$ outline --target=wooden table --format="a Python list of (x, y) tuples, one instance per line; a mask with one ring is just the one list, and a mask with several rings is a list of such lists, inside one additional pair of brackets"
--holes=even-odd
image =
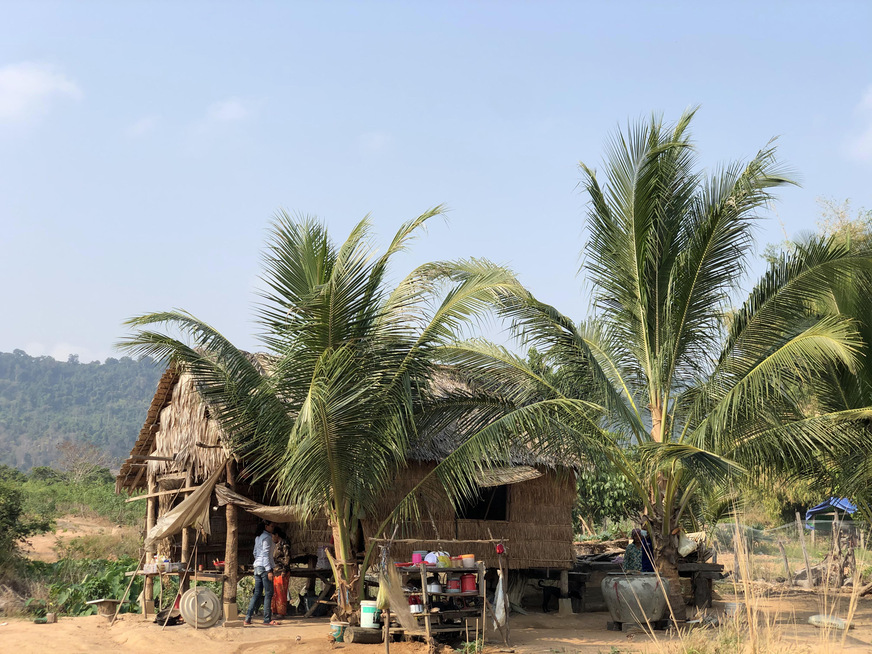
[(677, 567), (679, 576), (692, 578), (693, 605), (699, 608), (711, 608), (713, 599), (712, 586), (713, 580), (723, 578), (724, 565), (711, 563), (679, 563)]

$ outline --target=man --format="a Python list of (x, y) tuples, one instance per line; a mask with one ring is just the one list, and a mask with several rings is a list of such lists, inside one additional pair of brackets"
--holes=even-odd
[(254, 557), (254, 573), (255, 583), (254, 592), (249, 605), (244, 622), (244, 626), (250, 626), (252, 617), (260, 602), (263, 601), (264, 609), (264, 625), (275, 626), (281, 623), (272, 619), (271, 606), (274, 588), (273, 583), (275, 565), (273, 560), (272, 549), (272, 534), (275, 527), (271, 522), (261, 522), (257, 526), (253, 551)]

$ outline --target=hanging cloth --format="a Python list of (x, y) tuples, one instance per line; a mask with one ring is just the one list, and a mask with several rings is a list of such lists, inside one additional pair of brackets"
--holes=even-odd
[(286, 523), (302, 521), (306, 513), (296, 506), (292, 505), (269, 506), (260, 504), (232, 490), (227, 485), (222, 484), (215, 487), (216, 496), (220, 505), (232, 504), (264, 520), (279, 523)]
[(211, 495), (220, 475), (224, 472), (225, 464), (219, 465), (209, 478), (177, 506), (159, 518), (154, 526), (149, 531), (145, 539), (144, 547), (148, 549), (154, 542), (181, 532), (184, 528), (191, 527), (197, 528), (207, 535), (211, 534), (209, 516), (209, 508)]

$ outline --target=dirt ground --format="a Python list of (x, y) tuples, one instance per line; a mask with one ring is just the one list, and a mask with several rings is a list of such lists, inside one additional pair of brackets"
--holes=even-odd
[(85, 518), (71, 515), (67, 515), (56, 520), (56, 527), (54, 531), (30, 537), (21, 549), (23, 555), (27, 558), (51, 563), (58, 560), (58, 551), (63, 544), (77, 537), (93, 535), (108, 535), (117, 536), (128, 531), (133, 531), (133, 528), (119, 526), (101, 517)]
[[(269, 654), (382, 654), (384, 645), (331, 644), (328, 640), (328, 622), (323, 619), (289, 619), (277, 627), (260, 626), (198, 630), (184, 625), (163, 629), (134, 615), (125, 615), (111, 628), (103, 617), (61, 618), (57, 624), (39, 625), (24, 620), (8, 619), (0, 624), (0, 651), (18, 654), (55, 652), (72, 653), (122, 652), (132, 654), (151, 654), (155, 652)], [(513, 615), (510, 622), (512, 650), (517, 654), (586, 654), (618, 652), (679, 652), (682, 638), (675, 634), (656, 632), (656, 640), (640, 631), (632, 633), (606, 631), (607, 613), (583, 613), (565, 617), (552, 613), (536, 613), (525, 616)], [(855, 626), (846, 637), (845, 648), (841, 647), (842, 631), (828, 633), (807, 624), (808, 617), (821, 611), (819, 598), (809, 594), (793, 593), (759, 600), (758, 634), (766, 644), (760, 651), (785, 652), (869, 652), (872, 647), (872, 600), (860, 600), (855, 616)], [(420, 643), (391, 643), (392, 654), (425, 654), (428, 648)], [(709, 641), (713, 644), (724, 635), (711, 629), (695, 632), (686, 643)], [(489, 632), (487, 654), (497, 654), (506, 650), (495, 633)], [(835, 608), (835, 615), (846, 615), (849, 599), (845, 596)], [(722, 615), (723, 600), (710, 613)], [(748, 623), (739, 623), (738, 632), (747, 633)]]

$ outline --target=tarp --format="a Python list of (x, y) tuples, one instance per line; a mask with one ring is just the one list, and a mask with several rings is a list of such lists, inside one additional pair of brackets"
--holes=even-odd
[(224, 472), (225, 465), (220, 465), (209, 478), (177, 506), (158, 519), (154, 527), (150, 529), (145, 539), (144, 547), (148, 549), (154, 542), (181, 532), (185, 527), (194, 527), (203, 531), (206, 535), (210, 534), (209, 508), (211, 495), (220, 475)]
[(807, 510), (805, 518), (808, 522), (814, 515), (831, 513), (837, 510), (845, 512), (849, 514), (854, 514), (857, 510), (857, 506), (852, 503), (846, 498), (838, 498), (832, 497), (816, 506)]
[(303, 520), (304, 512), (294, 505), (269, 506), (260, 504), (232, 490), (227, 485), (222, 484), (215, 487), (216, 496), (220, 505), (232, 504), (264, 520), (279, 523), (288, 523)]

